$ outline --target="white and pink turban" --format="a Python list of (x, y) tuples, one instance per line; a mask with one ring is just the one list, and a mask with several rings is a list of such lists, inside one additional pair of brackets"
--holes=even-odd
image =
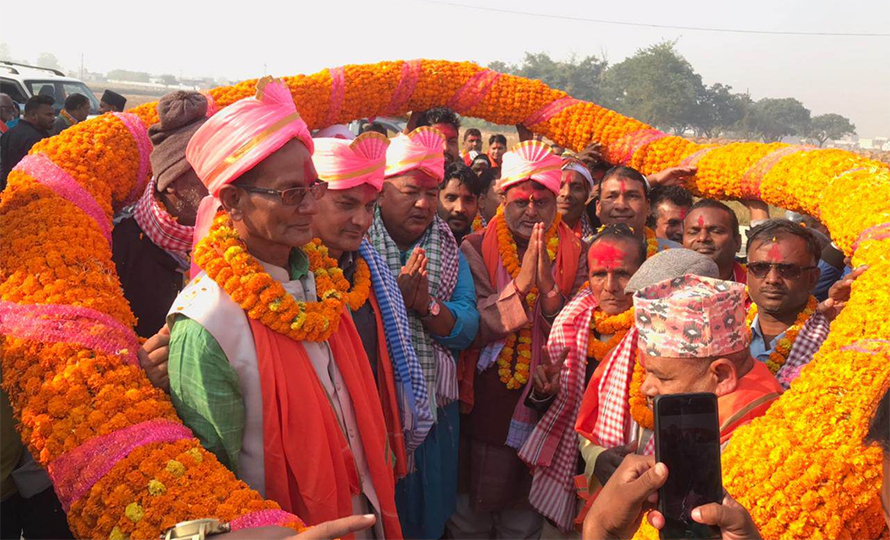
[(531, 140), (519, 143), (503, 156), (500, 187), (505, 190), (511, 186), (527, 180), (533, 180), (556, 194), (560, 192), (562, 159), (554, 154), (548, 145), (540, 141)]
[(418, 128), (407, 134), (401, 134), (391, 140), (386, 157), (387, 164), (385, 174), (386, 179), (415, 170), (421, 170), (441, 183), (444, 178), (444, 151), (446, 139), (438, 129), (428, 126)]
[(582, 176), (586, 181), (591, 191), (595, 188), (595, 183), (588, 167), (575, 158), (562, 158), (563, 160), (562, 170), (565, 171), (567, 170), (576, 172)]
[(313, 161), (320, 180), (326, 182), (330, 190), (346, 190), (367, 183), (379, 192), (383, 187), (387, 150), (391, 141), (378, 132), (367, 132), (350, 141), (339, 138), (316, 138)]
[[(282, 82), (271, 77), (264, 77), (258, 81), (256, 96), (242, 99), (222, 109), (207, 120), (193, 135), (186, 149), (186, 159), (208, 190), (209, 196), (202, 200), (198, 210), (194, 239), (195, 244), (207, 234), (220, 203), (217, 197), (222, 187), (233, 182), (293, 139), (298, 139), (312, 154), (314, 146), (308, 127), (297, 111), (288, 87)], [(196, 268), (194, 264), (191, 269), (194, 276)]]

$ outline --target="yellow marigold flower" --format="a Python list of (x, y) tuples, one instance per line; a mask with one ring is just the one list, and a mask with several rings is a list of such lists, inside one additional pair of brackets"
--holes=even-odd
[(175, 477), (181, 477), (186, 471), (186, 467), (180, 462), (172, 459), (167, 462), (166, 466), (166, 470), (170, 473)]
[(133, 503), (128, 504), (125, 510), (125, 516), (133, 522), (139, 522), (145, 516), (142, 506), (137, 503), (133, 502)]
[(148, 488), (149, 494), (153, 496), (161, 495), (166, 492), (166, 486), (161, 482), (155, 479), (149, 480)]

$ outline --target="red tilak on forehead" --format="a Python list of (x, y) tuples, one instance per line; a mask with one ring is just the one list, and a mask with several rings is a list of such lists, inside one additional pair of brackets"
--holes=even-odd
[(704, 220), (702, 215), (700, 214), (698, 217), (697, 223), (700, 228), (703, 228), (704, 226)]
[(508, 190), (506, 196), (508, 202), (519, 201), (529, 201), (535, 195), (535, 191), (531, 184), (531, 181), (527, 181)]
[(627, 191), (626, 186), (626, 182), (624, 179), (620, 179), (620, 191), (621, 193), (625, 193)]
[(781, 262), (783, 259), (783, 253), (781, 248), (778, 243), (773, 238), (774, 242), (770, 247), (767, 254), (770, 262)]
[(612, 269), (620, 265), (626, 255), (624, 251), (612, 243), (603, 241), (595, 244), (589, 250), (588, 256), (591, 261), (596, 261), (608, 269)]
[(681, 209), (680, 216), (681, 221), (683, 218), (684, 220), (687, 215), (687, 211), (685, 209)]

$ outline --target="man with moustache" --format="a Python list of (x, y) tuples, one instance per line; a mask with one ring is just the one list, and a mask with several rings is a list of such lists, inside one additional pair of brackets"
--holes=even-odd
[(578, 439), (573, 426), (579, 410), (584, 389), (591, 381), (598, 382), (598, 368), (633, 325), (633, 295), (624, 290), (628, 282), (646, 260), (646, 248), (642, 241), (624, 224), (607, 226), (593, 238), (588, 254), (588, 287), (581, 289), (555, 320), (547, 346), (551, 357), (557, 358), (563, 350), (568, 352), (560, 373), (558, 393), (553, 403), (539, 422), (518, 455), (533, 468), (533, 479), (529, 501), (541, 514), (550, 519), (563, 531), (569, 531), (576, 514), (577, 498), (574, 487), (573, 477), (584, 472), (584, 462), (579, 451)]
[(481, 180), (472, 170), (460, 163), (451, 163), (446, 167), (444, 180), (440, 185), (438, 204), (438, 216), (447, 223), (459, 246), (465, 236), (471, 232), (473, 221), (477, 214), (479, 207), (479, 197), (481, 193)]
[(312, 525), (352, 515), (374, 513), (377, 519), (376, 538), (402, 538), (394, 497), (395, 483), (380, 397), (357, 331), (345, 304), (356, 292), (343, 283), (336, 264), (313, 239), (312, 220), (328, 184), (319, 182), (311, 158), (314, 146), (307, 127), (296, 110), (289, 88), (268, 76), (257, 83), (256, 97), (242, 99), (216, 113), (191, 137), (185, 157), (210, 192), (200, 208), (196, 228), (201, 237), (194, 250), (193, 262), (202, 270), (180, 294), (168, 316), (171, 333), (169, 370), (172, 401), (181, 419), (211, 453), (252, 488)]
[(849, 297), (850, 284), (867, 269), (863, 266), (832, 286), (828, 299), (820, 306), (812, 294), (819, 277), (818, 263), (820, 250), (817, 240), (806, 228), (785, 219), (770, 219), (750, 230), (748, 244), (747, 284), (753, 305), (749, 308), (748, 319), (752, 335), (750, 354), (758, 361), (766, 364), (782, 385), (787, 388), (818, 350), (828, 335), (830, 322), (835, 318)]
[(437, 214), (438, 187), (444, 178), (444, 154), (445, 138), (438, 129), (428, 126), (418, 128), (393, 140), (388, 150), (384, 185), (375, 218), (369, 232), (370, 243), (383, 258), (398, 282), (408, 313), (411, 336), (429, 391), (430, 406), (436, 422), (423, 442), (414, 452), (416, 470), (400, 481), (397, 487), (397, 501), (400, 519), (406, 536), (412, 538), (440, 538), (444, 530), (445, 522), (454, 511), (456, 499), (459, 421), (456, 354), (470, 345), (476, 337), (479, 321), (472, 274), (448, 226)]
[(649, 183), (643, 175), (634, 169), (626, 166), (617, 166), (606, 172), (599, 183), (599, 198), (596, 202), (596, 213), (603, 225), (609, 225), (622, 223), (630, 227), (638, 237), (645, 240), (647, 244), (647, 253), (649, 257), (660, 251), (670, 248), (681, 247), (677, 243), (667, 239), (658, 238), (653, 230), (646, 226), (650, 212), (649, 195)]
[(328, 185), (327, 194), (318, 201), (319, 211), (313, 218), (313, 229), (354, 288), (368, 286), (368, 297), (360, 304), (358, 300), (349, 307), (376, 381), (386, 423), (389, 445), (395, 460), (394, 470), (397, 480), (407, 475), (409, 457), (425, 438), (433, 423), (426, 382), (410, 338), (410, 330), (405, 305), (395, 277), (365, 237), (373, 221), (379, 194), (383, 186), (388, 138), (376, 132), (366, 132), (352, 141), (334, 138), (316, 138), (313, 161), (320, 180)]
[[(453, 538), (485, 538), (494, 530), (503, 538), (535, 538), (541, 534), (542, 518), (527, 501), (532, 482), (526, 465), (516, 454), (530, 436), (542, 408), (556, 392), (560, 361), (543, 353), (550, 326), (567, 300), (573, 296), (587, 277), (585, 256), (581, 242), (562, 221), (555, 204), (560, 184), (562, 162), (543, 141), (524, 141), (505, 154), (500, 187), (505, 191), (505, 203), (485, 229), (467, 237), (461, 247), (473, 272), (481, 321), (476, 354), (462, 357), (461, 392), (463, 411), (461, 472), (463, 485), (457, 510), (447, 526)], [(544, 395), (531, 396), (532, 385)]]
[(691, 206), (681, 228), (684, 247), (695, 251), (711, 258), (718, 266), (720, 280), (735, 281), (743, 284), (747, 283), (747, 272), (744, 266), (736, 261), (736, 255), (743, 244), (737, 216), (733, 210), (722, 202), (709, 199), (702, 199)]
[(578, 160), (572, 157), (563, 159), (561, 184), (559, 194), (557, 198), (557, 208), (562, 217), (564, 223), (572, 229), (577, 237), (589, 241), (595, 235), (585, 211), (587, 204), (590, 200), (594, 185), (593, 178), (587, 166)]
[(464, 148), (462, 154), (464, 165), (470, 166), (475, 158), (480, 155), (482, 148), (482, 138), (481, 131), (476, 128), (470, 128), (465, 131), (463, 138)]

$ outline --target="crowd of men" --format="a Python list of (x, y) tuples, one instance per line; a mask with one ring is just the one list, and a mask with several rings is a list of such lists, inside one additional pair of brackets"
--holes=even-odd
[[(721, 202), (694, 198), (679, 185), (695, 168), (672, 168), (647, 177), (630, 167), (605, 165), (595, 144), (575, 156), (520, 129), (522, 141), (508, 150), (504, 135), (491, 135), (485, 154), (480, 130), (462, 129), (456, 113), (443, 107), (413, 114), (406, 130), (390, 138), (372, 122), (356, 137), (345, 129), (327, 129), (312, 135), (296, 110), (288, 88), (273, 79), (263, 79), (256, 94), (207, 117), (207, 100), (199, 93), (175, 92), (158, 101), (159, 123), (150, 128), (152, 180), (130, 214), (116, 220), (112, 251), (122, 289), (139, 321), (135, 331), (147, 339), (139, 358), (152, 384), (168, 392), (180, 417), (207, 449), (247, 484), (313, 526), (354, 515), (373, 515), (350, 531), (360, 538), (573, 538), (604, 538), (631, 537), (670, 471), (654, 461), (651, 401), (659, 394), (712, 391), (718, 398), (722, 445), (732, 444), (732, 432), (768, 410), (818, 350), (862, 269), (850, 269), (828, 238), (791, 219), (770, 219), (763, 206), (749, 204), (754, 222), (745, 244), (735, 211)], [(352, 287), (369, 291), (340, 315), (338, 328), (327, 340), (313, 340), (260, 316), (268, 297), (241, 289), (244, 280), (208, 277), (192, 250), (223, 217), (266, 276), (305, 307), (321, 301), (312, 239), (318, 237)], [(44, 102), (32, 97), (20, 122), (3, 139), (4, 180), (24, 145), (16, 141), (48, 135), (54, 121)], [(694, 520), (719, 526), (733, 538), (759, 538), (748, 513), (730, 498), (693, 511)], [(4, 431), (3, 535), (14, 516), (26, 538), (38, 538), (27, 491), (8, 483), (7, 437)], [(869, 437), (888, 448), (886, 410), (881, 409)], [(83, 105), (72, 99), (59, 129), (82, 120)], [(64, 514), (57, 509), (40, 513), (43, 526)], [(654, 510), (648, 520), (658, 528), (664, 519)]]
[[(9, 95), (0, 93), (0, 193), (5, 189), (9, 173), (28, 153), (33, 146), (42, 139), (59, 134), (64, 130), (87, 119), (91, 112), (91, 102), (84, 94), (74, 93), (66, 96), (63, 107), (56, 115), (55, 106), (55, 98), (51, 95), (42, 93), (31, 97), (25, 103), (21, 115), (19, 105), (12, 100)], [(100, 113), (124, 111), (127, 101), (125, 97), (111, 90), (103, 92), (100, 102)]]

